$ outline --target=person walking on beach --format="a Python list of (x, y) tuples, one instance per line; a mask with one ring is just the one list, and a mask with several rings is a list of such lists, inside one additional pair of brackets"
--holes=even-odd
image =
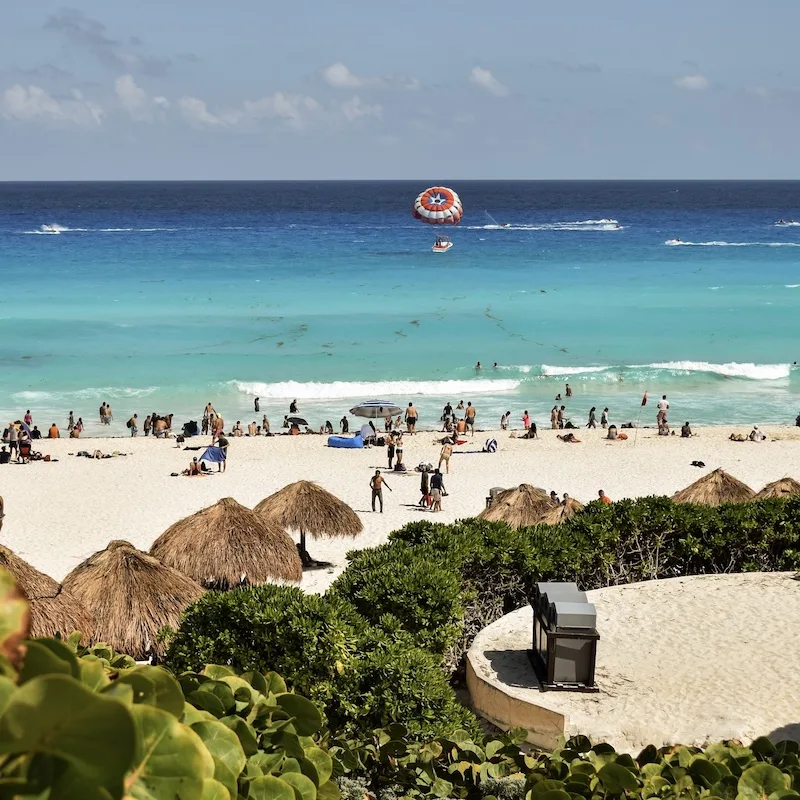
[(405, 413), (405, 421), (408, 434), (415, 434), (415, 428), (418, 418), (418, 411), (410, 401)]
[(99, 416), (101, 424), (105, 424), (106, 405), (104, 401), (99, 408)]
[(384, 486), (391, 492), (393, 491), (385, 481), (379, 469), (376, 470), (370, 481), (370, 486), (372, 493), (371, 501), (372, 511), (375, 512), (375, 508), (376, 498), (379, 502), (380, 508), (380, 513), (383, 513), (383, 495), (382, 490)]
[(596, 428), (596, 407), (592, 407), (589, 412), (588, 422), (586, 427), (592, 429)]
[(473, 436), (475, 431), (474, 432), (475, 419), (477, 412), (475, 407), (469, 402), (468, 402), (465, 414), (465, 420), (467, 427), (469, 427)]
[(32, 416), (30, 410), (26, 410), (26, 412), (24, 416), (24, 421), (25, 423), (29, 428), (32, 424)]
[(70, 431), (74, 428), (75, 424), (74, 419), (74, 413), (72, 410), (69, 412), (68, 423), (68, 431)]
[(609, 423), (609, 411), (608, 407), (604, 407), (604, 408), (601, 414), (601, 428), (606, 429)]
[(558, 408), (555, 404), (551, 410), (551, 416), (550, 414), (551, 422), (551, 429), (558, 429)]
[(658, 410), (656, 423), (660, 426), (667, 420), (667, 413), (670, 407), (669, 403), (667, 400), (667, 396), (663, 395), (657, 406)]
[(131, 437), (135, 437), (137, 435), (138, 431), (137, 425), (138, 415), (134, 414), (127, 422), (127, 426), (130, 430)]
[(432, 512), (439, 512), (442, 510), (441, 505), (442, 494), (445, 493), (443, 478), (439, 469), (436, 469), (430, 481), (430, 491), (432, 503)]
[(255, 414), (260, 412), (259, 397), (256, 397), (254, 401), (254, 410)]
[(449, 474), (449, 462), (453, 452), (453, 446), (448, 442), (443, 445), (440, 453), (440, 457), (438, 466), (440, 469), (443, 462), (446, 467), (447, 474)]
[(152, 414), (146, 417), (144, 421), (143, 428), (145, 437), (149, 436), (152, 426)]
[(105, 406), (105, 417), (104, 421), (106, 425), (110, 425), (113, 419), (113, 413), (110, 404), (106, 403)]

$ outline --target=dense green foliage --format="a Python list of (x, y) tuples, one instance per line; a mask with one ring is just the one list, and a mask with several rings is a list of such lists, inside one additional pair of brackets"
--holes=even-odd
[[(339, 800), (339, 789), (332, 777), (333, 762), (318, 734), (324, 720), (312, 701), (290, 692), (278, 674), (253, 672), (238, 676), (230, 668), (215, 666), (176, 677), (161, 667), (137, 666), (129, 656), (118, 655), (105, 645), (78, 649), (79, 633), (66, 642), (53, 639), (23, 640), (28, 615), (16, 600), (4, 598), (0, 608), (0, 647), (3, 675), (0, 679), (0, 798), (108, 800), (122, 797), (143, 800)], [(4, 587), (6, 576), (0, 575), (0, 592)]]
[(376, 732), (371, 741), (333, 743), (330, 751), (344, 778), (339, 778), (343, 800), (360, 800), (368, 790), (380, 800), (396, 800), (400, 798), (453, 798), (505, 800), (601, 800), (608, 798), (688, 798), (692, 800), (787, 800), (800, 797), (800, 744), (790, 740), (774, 745), (766, 738), (758, 738), (748, 749), (737, 742), (718, 743), (704, 750), (680, 746), (658, 750), (650, 745), (635, 758), (617, 753), (608, 744), (593, 745), (582, 735), (569, 740), (563, 748), (547, 754), (525, 753), (520, 747), (526, 732), (518, 728), (496, 739), (477, 743), (461, 730), (448, 737), (422, 744), (408, 744), (402, 725)]
[(209, 592), (187, 611), (180, 628), (171, 641), (166, 663), (174, 672), (198, 668), (206, 663), (222, 663), (238, 670), (274, 670), (289, 677), (290, 686), (321, 705), (329, 728), (348, 734), (364, 733), (398, 720), (405, 720), (414, 736), (432, 738), (459, 727), (477, 731), (476, 718), (457, 701), (441, 668), (441, 657), (419, 647), (397, 619), (385, 613), (373, 627), (348, 604), (338, 598), (309, 595), (295, 588), (265, 585), (224, 592)]

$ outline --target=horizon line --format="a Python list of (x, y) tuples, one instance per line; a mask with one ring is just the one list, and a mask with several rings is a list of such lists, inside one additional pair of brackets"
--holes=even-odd
[[(165, 178), (112, 178), (82, 179), (59, 178), (49, 179), (36, 178), (32, 179), (0, 179), (0, 185), (17, 184), (100, 183), (276, 183), (397, 183), (430, 184), (431, 178)], [(504, 183), (698, 183), (799, 183), (800, 178), (672, 178), (444, 178), (437, 182)]]

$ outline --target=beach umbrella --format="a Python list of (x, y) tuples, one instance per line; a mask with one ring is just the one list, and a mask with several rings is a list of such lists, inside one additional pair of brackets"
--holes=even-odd
[(151, 656), (163, 657), (166, 647), (158, 639), (158, 632), (164, 628), (176, 629), (184, 609), (201, 597), (204, 591), (197, 583), (178, 570), (163, 564), (151, 555), (137, 549), (127, 541), (113, 540), (104, 550), (96, 552), (70, 572), (64, 580), (64, 586), (83, 602), (86, 608), (91, 609), (95, 641), (107, 642), (116, 650), (139, 660), (147, 659)]
[(314, 483), (304, 480), (290, 484), (263, 500), (253, 510), (271, 523), (279, 525), (287, 530), (298, 531), (300, 538), (300, 553), (303, 564), (307, 566), (311, 564), (311, 560), (306, 549), (306, 535), (310, 534), (315, 540), (321, 537), (332, 538), (349, 536), (353, 537), (362, 532), (363, 528), (361, 521), (352, 508), (331, 493)]
[(227, 589), (244, 584), (258, 584), (274, 581), (300, 582), (302, 575), (302, 565), (293, 539), (281, 526), (271, 522), (230, 498), (224, 498), (214, 505), (206, 508), (172, 525), (152, 545), (150, 554), (166, 565), (176, 568), (207, 588)]
[(290, 424), (295, 424), (299, 426), (301, 425), (305, 426), (309, 425), (306, 419), (298, 416), (288, 416), (286, 421)]
[(395, 405), (391, 401), (385, 400), (371, 400), (360, 404), (350, 409), (350, 414), (361, 417), (375, 419), (379, 418), (384, 419), (388, 416), (394, 416), (402, 413), (403, 409)]
[(83, 634), (82, 641), (87, 644), (92, 635), (92, 623), (91, 616), (79, 599), (49, 576), (37, 570), (6, 547), (0, 544), (0, 566), (8, 571), (14, 578), (20, 591), (25, 595), (30, 605), (31, 637), (53, 637), (57, 634), (66, 639), (73, 631), (79, 631)]
[(542, 518), (541, 522), (545, 524), (552, 525), (560, 524), (570, 519), (584, 509), (584, 505), (574, 498), (568, 497), (566, 501), (546, 512)]
[(756, 495), (756, 499), (779, 498), (784, 498), (796, 495), (800, 495), (800, 482), (788, 477), (786, 477), (768, 484)]
[(691, 503), (715, 506), (723, 504), (746, 502), (755, 498), (755, 492), (745, 484), (721, 469), (717, 469), (702, 477), (685, 488), (673, 495), (672, 500), (677, 503)]
[(545, 492), (529, 484), (521, 484), (517, 487), (505, 490), (497, 495), (490, 506), (482, 511), (478, 516), (489, 521), (501, 521), (515, 528), (520, 528), (540, 524), (546, 515), (557, 507)]

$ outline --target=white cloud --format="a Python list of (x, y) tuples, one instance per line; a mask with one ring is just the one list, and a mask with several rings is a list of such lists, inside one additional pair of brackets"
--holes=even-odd
[(380, 118), (382, 115), (382, 105), (371, 105), (363, 102), (360, 97), (355, 96), (341, 105), (341, 111), (344, 116), (349, 122), (353, 122), (358, 119), (364, 117), (370, 117)]
[(203, 100), (193, 97), (184, 96), (179, 99), (178, 105), (185, 119), (192, 124), (197, 124), (213, 126), (220, 124), (220, 119), (209, 111), (207, 105)]
[(699, 74), (694, 74), (690, 75), (686, 75), (678, 78), (674, 81), (674, 85), (679, 88), (690, 91), (703, 91), (709, 88), (709, 82), (707, 78)]
[(170, 108), (170, 102), (163, 96), (156, 97), (151, 99), (145, 90), (138, 86), (131, 74), (118, 77), (114, 85), (114, 89), (121, 106), (127, 111), (131, 118), (137, 121), (152, 121), (155, 111)]
[(747, 93), (764, 99), (768, 98), (770, 95), (769, 91), (765, 87), (761, 86), (756, 86), (746, 89)]
[(479, 66), (477, 66), (472, 69), (469, 79), (471, 83), (488, 91), (492, 94), (499, 97), (507, 96), (509, 92), (508, 88), (497, 80), (490, 71)]
[(346, 65), (341, 62), (337, 62), (326, 67), (321, 70), (321, 75), (324, 82), (330, 86), (337, 88), (352, 88), (364, 86), (368, 81), (353, 74)]
[(73, 89), (69, 97), (60, 99), (52, 96), (43, 88), (36, 86), (24, 86), (17, 84), (4, 91), (0, 105), (3, 116), (8, 119), (16, 119), (22, 121), (41, 121), (65, 123), (86, 126), (100, 125), (104, 116), (104, 111), (96, 104), (86, 99), (80, 91)]

